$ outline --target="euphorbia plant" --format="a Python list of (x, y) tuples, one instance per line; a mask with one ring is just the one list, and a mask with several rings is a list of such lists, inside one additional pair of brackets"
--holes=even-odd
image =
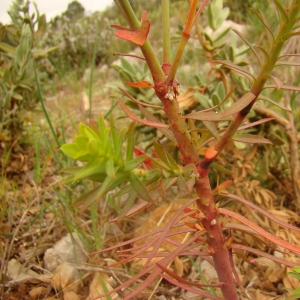
[[(80, 133), (73, 144), (64, 145), (61, 150), (71, 158), (86, 162), (84, 166), (65, 170), (71, 174), (68, 180), (75, 180), (86, 177), (102, 184), (79, 198), (75, 203), (85, 209), (92, 203), (109, 191), (114, 190), (116, 196), (128, 194), (127, 201), (118, 218), (130, 215), (160, 197), (164, 197), (167, 189), (174, 186), (191, 198), (171, 219), (166, 227), (140, 237), (144, 238), (153, 235), (152, 239), (141, 246), (133, 249), (134, 254), (127, 254), (128, 250), (122, 253), (125, 262), (135, 257), (147, 257), (144, 270), (109, 293), (115, 292), (131, 284), (144, 275), (149, 275), (135, 290), (126, 295), (124, 299), (130, 299), (137, 295), (158, 277), (162, 277), (171, 283), (200, 295), (213, 299), (221, 299), (202, 290), (205, 285), (189, 282), (168, 269), (169, 264), (178, 256), (183, 255), (199, 256), (211, 263), (217, 271), (219, 282), (216, 286), (221, 289), (224, 299), (238, 299), (236, 283), (243, 289), (233, 264), (232, 249), (242, 249), (260, 256), (264, 256), (291, 267), (297, 264), (233, 242), (231, 234), (232, 230), (241, 230), (296, 253), (300, 253), (300, 247), (289, 243), (278, 238), (236, 212), (225, 208), (219, 208), (214, 196), (219, 195), (239, 201), (263, 214), (282, 226), (295, 230), (300, 229), (280, 220), (248, 201), (227, 191), (232, 182), (227, 180), (212, 189), (209, 173), (211, 167), (216, 166), (215, 161), (228, 143), (232, 140), (249, 143), (257, 143), (272, 144), (269, 140), (259, 136), (236, 133), (242, 130), (270, 120), (266, 119), (250, 124), (242, 124), (263, 89), (270, 88), (300, 91), (299, 87), (286, 85), (271, 73), (279, 63), (280, 53), (285, 41), (294, 36), (299, 35), (300, 0), (292, 0), (285, 9), (278, 0), (273, 0), (278, 12), (278, 28), (273, 32), (268, 26), (267, 21), (262, 12), (256, 14), (267, 31), (270, 38), (268, 50), (258, 46), (260, 53), (243, 38), (254, 54), (259, 64), (259, 70), (256, 76), (247, 70), (228, 61), (213, 61), (249, 79), (249, 89), (244, 91), (242, 96), (225, 110), (215, 111), (218, 107), (213, 107), (214, 111), (210, 110), (193, 112), (184, 116), (180, 110), (177, 98), (180, 93), (180, 86), (175, 77), (185, 47), (190, 37), (193, 26), (210, 0), (205, 0), (199, 5), (198, 0), (191, 0), (186, 21), (174, 59), (171, 61), (169, 1), (162, 0), (163, 40), (163, 60), (160, 64), (148, 38), (150, 23), (145, 10), (139, 22), (128, 0), (115, 0), (116, 4), (128, 23), (129, 28), (113, 25), (117, 29), (116, 36), (139, 46), (152, 75), (153, 82), (125, 82), (130, 86), (140, 88), (153, 88), (162, 105), (157, 106), (139, 101), (123, 90), (124, 94), (137, 104), (145, 119), (138, 117), (123, 102), (119, 101), (121, 108), (133, 121), (129, 128), (118, 132), (112, 116), (108, 127), (101, 116), (98, 124), (80, 125)], [(134, 136), (135, 122), (154, 127), (161, 131), (179, 149), (181, 162), (179, 164), (155, 139), (153, 143), (153, 155), (148, 154), (134, 147)], [(171, 239), (173, 234), (169, 229), (183, 226), (177, 233), (190, 232), (194, 236), (181, 244)], [(203, 140), (198, 136), (194, 120), (202, 121), (212, 138)], [(178, 247), (172, 254), (156, 253), (164, 239)], [(162, 123), (149, 111), (149, 107), (163, 110), (167, 118), (167, 123)], [(221, 132), (215, 123), (229, 121), (229, 126)], [(226, 102), (235, 91), (230, 90), (222, 103)], [(134, 206), (134, 200), (139, 197), (145, 201)], [(202, 252), (196, 248), (203, 242), (206, 246)], [(188, 216), (195, 221), (185, 222), (181, 220)], [(231, 218), (238, 220), (240, 224), (229, 223)], [(110, 249), (133, 243), (131, 240)], [(154, 257), (160, 259), (154, 264), (149, 264)], [(222, 215), (226, 216), (227, 222), (219, 220)], [(126, 151), (123, 145), (127, 138)], [(195, 202), (194, 208), (187, 207)]]

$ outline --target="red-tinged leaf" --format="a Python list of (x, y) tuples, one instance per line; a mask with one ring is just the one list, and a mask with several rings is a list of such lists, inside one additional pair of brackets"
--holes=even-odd
[[(151, 158), (146, 158), (143, 162), (145, 165), (151, 168), (155, 167), (154, 166), (152, 162)], [(145, 156), (150, 157), (148, 156), (142, 151), (135, 147), (133, 149), (135, 154), (137, 155), (135, 156), (143, 156), (141, 155)]]
[[(298, 266), (300, 262), (295, 262), (289, 261), (285, 259), (278, 257), (276, 257), (265, 252), (245, 246), (237, 244), (231, 244), (231, 248), (235, 249), (244, 250), (259, 256), (265, 257), (269, 259), (284, 265), (292, 267)], [(252, 262), (255, 262), (255, 258), (254, 261)]]
[[(122, 216), (123, 218), (126, 217), (130, 216), (141, 210), (149, 204), (147, 201), (142, 201), (142, 202), (136, 205), (130, 209), (128, 211), (124, 216)], [(117, 221), (118, 219), (119, 218), (115, 218), (111, 220), (107, 223), (113, 223)]]
[(198, 112), (194, 112), (184, 116), (184, 119), (191, 119), (203, 121), (222, 121), (227, 120), (231, 121), (232, 119), (232, 117), (226, 118), (223, 117), (223, 113), (219, 112), (204, 112), (200, 111)]
[(213, 192), (214, 193), (219, 193), (223, 190), (225, 190), (230, 186), (231, 186), (233, 182), (232, 180), (227, 180), (229, 181), (226, 181), (222, 183), (218, 186), (216, 188)]
[(255, 95), (249, 92), (244, 95), (232, 105), (225, 111), (223, 113), (223, 117), (226, 117), (235, 114), (239, 112), (249, 105), (256, 97)]
[[(159, 122), (159, 121), (156, 117), (140, 104), (138, 104), (140, 110), (143, 114), (147, 120), (155, 122)], [(171, 130), (164, 128), (158, 128), (159, 131), (163, 134), (171, 141), (177, 143), (174, 135)], [(160, 108), (163, 108), (161, 107), (157, 106)], [(153, 105), (152, 107), (154, 107)]]
[(116, 32), (115, 31), (115, 36), (119, 37), (120, 38), (131, 42), (137, 45), (142, 46), (146, 42), (147, 38), (150, 28), (150, 21), (144, 18), (146, 18), (148, 14), (144, 12), (142, 16), (142, 20), (141, 27), (137, 30), (133, 31), (129, 30), (125, 29), (127, 30), (122, 29)]
[(125, 82), (125, 84), (126, 84), (133, 87), (138, 88), (153, 88), (154, 86), (149, 82), (142, 80), (143, 81), (135, 82)]
[(249, 134), (242, 134), (233, 137), (232, 140), (239, 142), (245, 143), (256, 144), (269, 144), (273, 145), (273, 143), (269, 140), (261, 136)]
[(280, 90), (282, 88), (283, 84), (283, 83), (278, 77), (270, 75), (267, 76), (270, 77), (273, 81), (275, 84), (277, 88), (277, 90)]
[(296, 245), (292, 244), (277, 237), (263, 229), (256, 224), (244, 217), (230, 210), (224, 208), (220, 208), (219, 207), (218, 212), (224, 215), (226, 215), (235, 219), (254, 230), (257, 233), (261, 236), (265, 238), (275, 244), (296, 253), (300, 254), (300, 247)]
[(142, 119), (137, 116), (131, 111), (129, 109), (125, 104), (118, 100), (119, 104), (123, 110), (131, 119), (135, 121), (143, 124), (147, 126), (151, 126), (157, 128), (168, 128), (168, 125), (162, 123), (154, 122)]
[(148, 20), (147, 19), (147, 15), (148, 17), (147, 11), (145, 10), (142, 15), (141, 20), (142, 21)]
[(212, 284), (201, 284), (189, 281), (186, 280), (169, 269), (162, 265), (158, 263), (155, 264), (160, 268), (168, 275), (172, 277), (178, 281), (185, 284), (192, 286), (196, 286), (201, 288), (204, 287), (219, 287), (223, 285), (222, 283)]
[(300, 228), (297, 227), (283, 221), (275, 217), (275, 216), (263, 209), (251, 202), (243, 198), (233, 194), (227, 194), (223, 196), (234, 199), (235, 199), (248, 206), (256, 210), (281, 226), (284, 227), (300, 232)]
[(218, 154), (218, 151), (215, 150), (214, 146), (211, 146), (205, 150), (204, 156), (207, 160), (211, 160), (215, 158)]
[[(284, 85), (282, 85), (281, 89), (285, 90), (289, 90), (296, 91), (300, 92), (300, 87), (296, 86)], [(265, 86), (265, 88), (277, 88), (277, 86), (272, 85), (269, 85)]]
[(135, 99), (126, 91), (123, 89), (119, 87), (118, 87), (127, 97), (140, 106), (145, 107), (143, 106), (148, 107), (149, 107), (157, 109), (163, 109), (163, 107), (158, 105), (153, 105), (142, 102)]
[(116, 24), (111, 24), (110, 27), (113, 28), (120, 30), (129, 30), (129, 29), (123, 26)]
[[(172, 217), (163, 229), (163, 230), (159, 236), (158, 237), (153, 249), (150, 254), (148, 259), (145, 264), (144, 267), (147, 267), (153, 258), (155, 254), (161, 246), (171, 227), (172, 228), (176, 223), (176, 221), (177, 219), (186, 207), (190, 206), (194, 201), (198, 199), (199, 198), (193, 198), (184, 205), (179, 209), (177, 211)], [(186, 243), (189, 242), (188, 240)]]
[(216, 64), (221, 64), (226, 67), (244, 76), (245, 77), (252, 83), (256, 80), (254, 76), (250, 73), (244, 69), (227, 60), (215, 60), (212, 62), (218, 63)]
[(180, 288), (191, 292), (205, 297), (210, 299), (217, 300), (222, 300), (222, 298), (217, 297), (202, 290), (193, 288), (188, 285), (177, 281), (163, 274), (159, 275), (169, 282), (174, 285), (180, 287)]

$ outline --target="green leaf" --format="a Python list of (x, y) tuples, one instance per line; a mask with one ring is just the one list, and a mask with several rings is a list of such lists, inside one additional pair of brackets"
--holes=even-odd
[(127, 133), (127, 140), (126, 157), (126, 161), (128, 161), (132, 160), (133, 156), (134, 142), (135, 122), (134, 121), (130, 123)]
[(217, 140), (221, 139), (220, 138), (219, 132), (218, 131), (213, 122), (207, 121), (202, 121), (205, 126), (215, 138)]
[(123, 172), (127, 172), (132, 170), (141, 164), (147, 157), (148, 156), (142, 155), (140, 156), (139, 156), (131, 160), (126, 162), (124, 168), (123, 167)]
[(279, 13), (279, 14), (282, 18), (285, 23), (288, 23), (289, 22), (289, 18), (287, 13), (285, 9), (282, 5), (278, 0), (273, 0), (274, 3)]
[(222, 173), (229, 175), (232, 175), (232, 171), (231, 171), (227, 169), (221, 165), (218, 164), (214, 162), (211, 165), (211, 167)]
[(5, 52), (10, 53), (14, 55), (16, 54), (16, 48), (11, 46), (12, 45), (7, 44), (3, 42), (0, 42), (0, 50), (4, 51)]
[(299, 280), (300, 280), (300, 274), (298, 273), (289, 272), (288, 274), (293, 277)]
[(146, 187), (136, 174), (133, 172), (132, 171), (129, 177), (129, 180), (133, 188), (141, 198), (149, 202), (152, 202), (153, 200), (149, 192)]
[(99, 173), (104, 172), (105, 168), (105, 162), (102, 158), (101, 161), (97, 160), (92, 160), (90, 161), (83, 167), (79, 171), (75, 176), (75, 180), (76, 180), (87, 177), (91, 175)]
[(89, 127), (84, 124), (81, 123), (79, 126), (79, 130), (82, 136), (84, 136), (88, 138), (89, 139), (97, 139), (95, 140), (99, 139), (96, 133)]
[(220, 40), (225, 36), (226, 36), (226, 34), (232, 29), (229, 27), (227, 28), (220, 33), (213, 41), (214, 45), (216, 43)]
[(136, 191), (131, 191), (128, 197), (124, 206), (121, 210), (119, 215), (117, 221), (120, 222), (132, 207), (134, 203), (134, 202), (138, 195)]
[(94, 202), (99, 199), (108, 191), (109, 191), (110, 186), (114, 181), (115, 179), (111, 177), (108, 176), (104, 181), (101, 186), (82, 196), (75, 201), (73, 205), (78, 206), (78, 205), (82, 205), (81, 210), (80, 208), (81, 212), (82, 212)]
[(64, 154), (73, 159), (75, 159), (75, 158), (77, 155), (79, 151), (79, 150), (75, 144), (73, 143), (71, 144), (67, 144), (63, 145), (60, 149)]
[(258, 100), (262, 100), (267, 101), (280, 108), (291, 113), (292, 113), (292, 110), (291, 110), (280, 104), (265, 96), (261, 95), (259, 95)]
[(167, 158), (166, 153), (162, 146), (154, 139), (153, 143), (154, 147), (155, 150), (160, 159), (171, 169), (172, 169), (172, 167)]
[(300, 266), (295, 266), (293, 269), (294, 272), (300, 273)]
[(255, 9), (249, 8), (250, 11), (255, 14), (255, 15), (261, 22), (267, 30), (268, 37), (269, 41), (270, 42), (274, 40), (274, 36), (272, 31), (269, 25), (268, 24), (266, 19), (263, 13), (260, 10), (261, 14), (262, 15), (257, 14), (259, 13), (254, 10)]
[(249, 43), (247, 39), (240, 34), (237, 30), (233, 29), (231, 30), (236, 33), (248, 46), (252, 51), (256, 57), (258, 61), (260, 66), (261, 66), (261, 61), (258, 54), (251, 44)]
[(114, 161), (112, 157), (110, 157), (106, 162), (105, 167), (107, 175), (113, 178), (116, 178), (114, 163)]

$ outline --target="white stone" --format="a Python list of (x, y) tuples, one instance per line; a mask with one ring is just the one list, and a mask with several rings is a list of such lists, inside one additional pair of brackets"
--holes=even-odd
[(48, 270), (52, 272), (63, 262), (75, 263), (79, 264), (87, 261), (87, 257), (86, 252), (82, 243), (76, 233), (72, 233), (73, 239), (72, 239), (70, 234), (68, 234), (56, 243), (53, 248), (47, 249), (44, 256), (44, 267)]

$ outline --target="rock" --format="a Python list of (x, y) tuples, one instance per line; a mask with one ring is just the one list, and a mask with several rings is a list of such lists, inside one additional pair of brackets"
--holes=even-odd
[(29, 294), (31, 298), (31, 299), (35, 300), (36, 299), (41, 299), (45, 297), (47, 293), (48, 289), (46, 287), (40, 286), (41, 287), (36, 287), (32, 289), (29, 293)]
[(72, 233), (73, 238), (72, 240), (71, 234), (68, 234), (56, 243), (53, 248), (47, 249), (44, 256), (44, 267), (48, 270), (52, 272), (63, 262), (76, 263), (81, 263), (87, 261), (87, 255), (85, 254), (85, 250), (83, 245), (76, 233)]
[[(77, 269), (66, 262), (63, 262), (62, 264), (57, 267), (53, 276), (51, 283), (54, 288), (58, 291), (64, 289), (72, 284), (77, 280), (80, 278), (79, 273)], [(77, 283), (79, 284), (75, 284), (72, 288), (73, 292), (77, 291), (80, 284), (80, 282)]]

